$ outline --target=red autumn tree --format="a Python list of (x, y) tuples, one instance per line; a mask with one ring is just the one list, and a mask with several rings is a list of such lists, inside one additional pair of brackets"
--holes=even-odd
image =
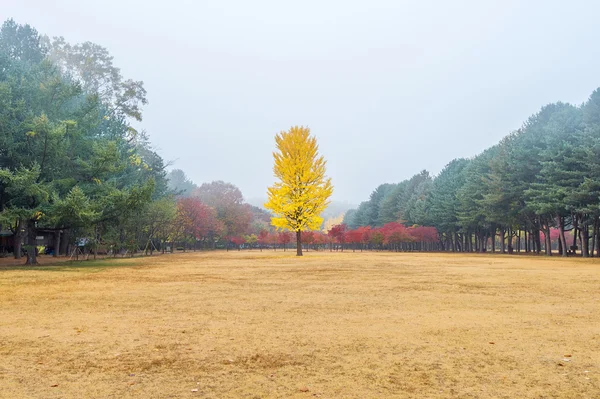
[(269, 244), (269, 231), (265, 229), (261, 230), (260, 229), (258, 236), (258, 241), (259, 247), (261, 251), (264, 246)]
[(408, 229), (409, 233), (413, 239), (414, 245), (411, 249), (422, 250), (431, 250), (435, 247), (431, 244), (438, 242), (439, 240), (437, 229), (433, 227), (419, 226), (413, 226)]
[(307, 246), (307, 251), (310, 246), (310, 245), (315, 243), (315, 231), (307, 231), (303, 232), (302, 240)]
[(438, 233), (436, 227), (416, 226), (409, 229), (409, 233), (414, 239), (414, 241), (431, 243), (432, 242), (438, 242)]
[(395, 222), (391, 222), (384, 225), (381, 229), (384, 235), (384, 243), (397, 250), (399, 249), (399, 244), (413, 241), (413, 239), (409, 233), (408, 229), (403, 225), (399, 223)]
[(327, 244), (328, 240), (328, 236), (321, 232), (314, 231), (314, 244), (317, 248), (320, 246), (324, 246)]
[(192, 196), (198, 198), (204, 203), (214, 208), (217, 213), (217, 217), (223, 224), (225, 228), (225, 236), (230, 238), (236, 236), (246, 233), (253, 216), (252, 210), (250, 206), (243, 203), (243, 197), (241, 191), (235, 185), (221, 181), (216, 181), (203, 184), (192, 192)]
[(365, 245), (369, 244), (371, 237), (372, 231), (370, 226), (362, 226), (357, 229), (361, 234), (361, 242), (362, 246), (361, 247), (361, 252)]
[(346, 241), (347, 226), (344, 224), (337, 224), (339, 225), (335, 225), (329, 230), (328, 235), (331, 239), (334, 243), (335, 242), (341, 246), (342, 252), (343, 250), (343, 246)]
[(245, 239), (241, 236), (234, 236), (230, 238), (230, 240), (237, 248), (239, 251), (241, 248), (241, 244), (242, 246), (245, 242)]
[(288, 231), (282, 231), (277, 233), (277, 242), (281, 245), (283, 245), (284, 251), (286, 250), (286, 246), (291, 242), (292, 238), (292, 233)]
[(369, 243), (375, 248), (381, 248), (386, 238), (384, 233), (381, 228), (375, 228), (377, 229), (372, 229), (369, 236)]
[(353, 229), (355, 230), (350, 230), (346, 232), (346, 240), (347, 242), (352, 244), (353, 252), (354, 252), (358, 244), (362, 243), (362, 232), (358, 229)]
[(180, 235), (185, 241), (194, 243), (194, 249), (196, 241), (205, 240), (214, 234), (219, 234), (218, 230), (222, 227), (216, 217), (216, 213), (214, 209), (204, 204), (197, 198), (181, 198), (177, 204), (177, 224), (179, 228)]

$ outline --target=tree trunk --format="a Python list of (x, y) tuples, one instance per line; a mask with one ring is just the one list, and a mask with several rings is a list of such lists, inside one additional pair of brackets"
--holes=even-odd
[(598, 231), (598, 219), (599, 218), (595, 217), (593, 226), (591, 243), (590, 254), (593, 258), (595, 249), (596, 242), (596, 238)]
[(578, 219), (577, 215), (572, 215), (573, 235), (573, 246), (572, 244), (573, 255), (577, 254), (576, 253), (577, 240), (579, 228), (578, 223)]
[(27, 223), (27, 238), (28, 236), (27, 245), (27, 256), (26, 265), (38, 265), (37, 258), (37, 247), (36, 243), (37, 231), (34, 220), (29, 220)]
[(303, 256), (302, 249), (301, 233), (302, 233), (299, 229), (296, 233), (297, 245), (297, 256)]
[(535, 232), (534, 239), (536, 246), (536, 252), (538, 255), (541, 251), (541, 239), (540, 232), (539, 228), (536, 228)]
[(547, 256), (551, 256), (552, 254), (552, 244), (550, 234), (550, 226), (548, 225), (544, 231), (545, 241), (545, 251)]
[(580, 236), (581, 244), (581, 253), (582, 257), (589, 257), (589, 225), (585, 224), (584, 224), (582, 228), (580, 228), (581, 238)]
[(559, 227), (560, 239), (562, 246), (561, 256), (567, 256), (567, 251), (568, 249), (565, 237), (564, 230), (564, 218), (563, 218), (559, 216), (557, 218)]
[(98, 232), (97, 225), (95, 225), (94, 228), (94, 239), (93, 243), (94, 247), (94, 252), (93, 257), (94, 255), (94, 261), (97, 257), (99, 240), (98, 239)]
[(559, 255), (562, 255), (563, 253), (563, 245), (562, 241), (559, 236), (558, 245), (558, 251)]
[(59, 255), (59, 250), (61, 242), (61, 230), (57, 230), (55, 233), (55, 247), (53, 255), (53, 257), (58, 257)]
[(70, 239), (70, 231), (69, 229), (65, 229), (64, 231), (63, 229), (61, 244), (61, 248), (59, 248), (59, 255), (62, 254), (66, 256), (70, 255), (68, 250), (69, 250), (68, 246)]
[(14, 245), (13, 254), (15, 259), (21, 259), (22, 248), (23, 234), (22, 229), (23, 231), (23, 222), (24, 221), (20, 220), (17, 223), (16, 230), (14, 234)]

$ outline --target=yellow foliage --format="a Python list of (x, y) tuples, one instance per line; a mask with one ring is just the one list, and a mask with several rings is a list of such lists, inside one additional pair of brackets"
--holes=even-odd
[(142, 164), (142, 160), (141, 157), (135, 154), (133, 154), (129, 156), (129, 161), (132, 166), (139, 166)]
[(343, 213), (338, 216), (329, 218), (325, 221), (323, 231), (324, 233), (328, 233), (331, 229), (332, 227), (343, 223), (344, 216), (345, 214)]
[(296, 126), (288, 131), (277, 134), (275, 138), (277, 151), (273, 153), (274, 159), (274, 176), (280, 180), (268, 189), (269, 200), (264, 206), (276, 215), (271, 220), (272, 225), (280, 229), (287, 229), (292, 231), (315, 230), (319, 229), (323, 221), (320, 215), (326, 208), (333, 190), (331, 179), (325, 176), (326, 168), (326, 162), (323, 156), (319, 156), (316, 138), (310, 135), (310, 129)]

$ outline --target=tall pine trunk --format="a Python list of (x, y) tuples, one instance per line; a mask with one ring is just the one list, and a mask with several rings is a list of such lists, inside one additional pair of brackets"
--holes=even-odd
[(596, 239), (598, 231), (598, 217), (594, 217), (594, 220), (592, 232), (591, 247), (589, 253), (590, 251), (590, 256), (594, 256), (595, 247), (596, 243)]
[(550, 234), (550, 229), (549, 224), (544, 231), (545, 241), (545, 251), (547, 256), (551, 256), (552, 254), (552, 244)]
[(580, 234), (581, 234), (580, 238), (581, 242), (581, 253), (582, 257), (589, 257), (589, 225), (585, 224), (580, 228)]
[(573, 254), (574, 256), (576, 253), (577, 241), (579, 228), (577, 215), (573, 214), (572, 216), (573, 234), (573, 242), (572, 246)]
[(558, 216), (557, 219), (559, 227), (560, 239), (562, 247), (561, 250), (561, 255), (563, 256), (567, 256), (567, 251), (568, 249), (565, 236), (564, 227), (564, 218)]
[(22, 229), (23, 231), (23, 221), (19, 219), (17, 223), (16, 229), (14, 233), (14, 245), (13, 254), (15, 259), (20, 259), (21, 257), (22, 248), (23, 234)]

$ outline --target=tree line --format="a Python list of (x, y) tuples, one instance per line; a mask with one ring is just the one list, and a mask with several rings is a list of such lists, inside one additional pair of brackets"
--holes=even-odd
[[(154, 151), (146, 133), (133, 128), (132, 122), (142, 120), (142, 108), (148, 102), (143, 82), (124, 78), (106, 48), (93, 43), (71, 44), (60, 37), (52, 38), (41, 35), (33, 27), (6, 20), (0, 29), (0, 225), (1, 253), (11, 252), (17, 259), (26, 254), (28, 264), (36, 264), (41, 241), (49, 243), (46, 249), (56, 255), (111, 253), (115, 255), (203, 247), (228, 246), (234, 237), (261, 231), (270, 222), (268, 213), (244, 203), (241, 191), (229, 183), (215, 182), (197, 186), (187, 180), (182, 171), (167, 172), (167, 163)], [(186, 187), (178, 187), (182, 175)]]
[(396, 184), (382, 184), (373, 191), (369, 199), (345, 215), (344, 224), (352, 230), (362, 226), (380, 227), (392, 222), (399, 222), (406, 226), (420, 225), (437, 228), (440, 249), (459, 252), (473, 252), (498, 251), (505, 253), (523, 252), (552, 254), (553, 246), (561, 255), (578, 254), (584, 257), (600, 255), (600, 90), (596, 89), (586, 102), (578, 106), (560, 102), (548, 104), (526, 120), (522, 127), (503, 138), (500, 142), (469, 159), (454, 159), (434, 178), (425, 170), (409, 179)]

